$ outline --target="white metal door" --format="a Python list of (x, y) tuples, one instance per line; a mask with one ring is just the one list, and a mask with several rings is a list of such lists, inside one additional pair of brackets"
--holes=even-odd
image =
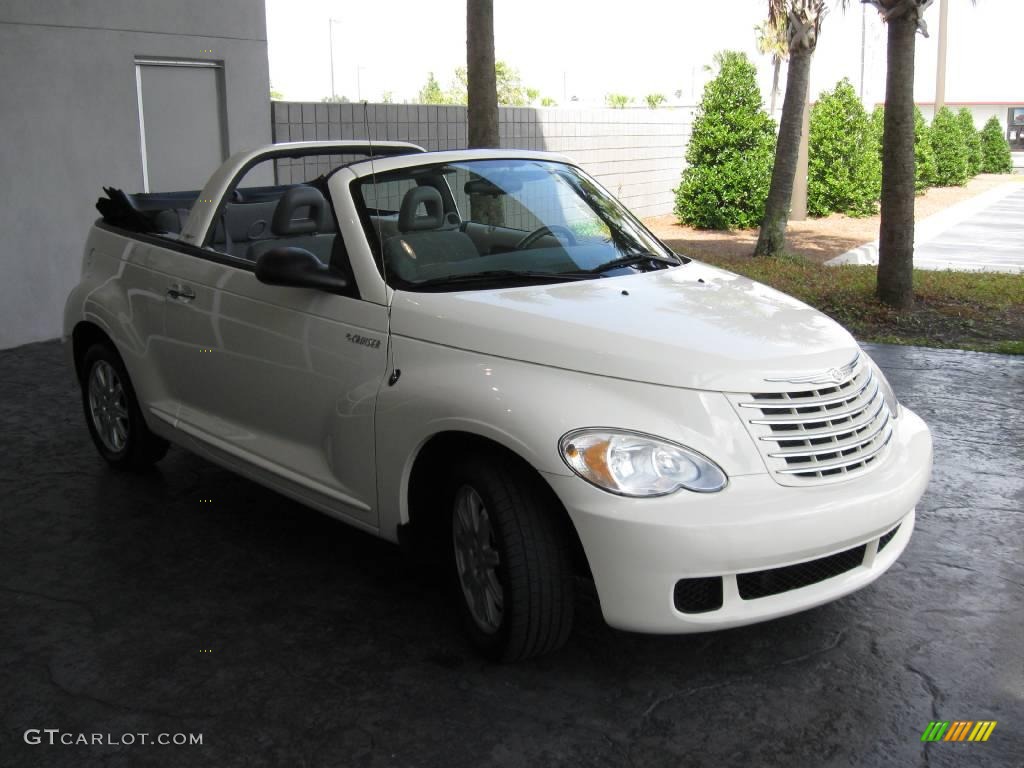
[(135, 61), (144, 191), (162, 192), (201, 189), (212, 168), (218, 167), (228, 154), (225, 111), (223, 68), (218, 62), (178, 60), (138, 57)]

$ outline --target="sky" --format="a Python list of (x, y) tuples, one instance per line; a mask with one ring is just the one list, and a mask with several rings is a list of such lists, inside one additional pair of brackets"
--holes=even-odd
[[(744, 49), (758, 66), (762, 89), (767, 98), (771, 81), (771, 58), (756, 53), (754, 27), (765, 15), (766, 0), (495, 0), (495, 55), (519, 71), (523, 83), (564, 105), (574, 96), (585, 104), (600, 104), (609, 92), (626, 93), (640, 102), (647, 93), (662, 93), (676, 101), (673, 94), (681, 90), (679, 103), (695, 104), (710, 73), (705, 68), (717, 50)], [(465, 0), (390, 0), (386, 3), (343, 0), (266, 0), (271, 83), (286, 99), (318, 101), (331, 93), (332, 51), (335, 94), (377, 102), (389, 91), (395, 102), (413, 101), (431, 71), (446, 88), (456, 67), (465, 65)], [(1020, 69), (1020, 37), (1024, 27), (1024, 2), (1017, 0), (950, 0), (950, 30), (946, 101), (1024, 101), (1024, 81)], [(812, 67), (812, 98), (846, 76), (860, 89), (862, 23), (866, 39), (864, 94), (868, 106), (884, 100), (885, 29), (876, 12), (853, 1), (845, 12), (831, 0)], [(926, 15), (932, 37), (916, 39), (915, 97), (920, 103), (934, 100), (939, 4), (937, 0)]]

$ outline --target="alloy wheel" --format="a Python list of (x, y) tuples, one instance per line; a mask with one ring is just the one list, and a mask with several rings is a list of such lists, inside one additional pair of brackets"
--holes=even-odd
[(456, 569), (466, 605), (475, 623), (485, 633), (494, 634), (501, 628), (504, 614), (504, 592), (497, 574), (497, 569), (501, 561), (496, 547), (490, 518), (482, 498), (474, 488), (467, 485), (460, 488), (455, 497), (452, 527)]
[(105, 447), (113, 453), (119, 453), (125, 448), (129, 433), (129, 417), (126, 397), (122, 383), (115, 369), (106, 360), (97, 360), (90, 371), (88, 383), (88, 401), (90, 414), (97, 434)]

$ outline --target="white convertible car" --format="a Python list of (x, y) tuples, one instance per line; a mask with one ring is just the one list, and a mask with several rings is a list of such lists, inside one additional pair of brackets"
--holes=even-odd
[(139, 468), (161, 459), (171, 442), (379, 537), (425, 549), (446, 562), (469, 636), (484, 655), (508, 661), (558, 649), (569, 635), (577, 574), (592, 576), (608, 624), (651, 634), (701, 632), (757, 622), (820, 605), (867, 585), (893, 564), (910, 540), (916, 507), (929, 479), (933, 451), (927, 426), (898, 402), (882, 373), (845, 330), (817, 311), (768, 287), (673, 253), (586, 173), (563, 156), (537, 152), (476, 150), (429, 153), (404, 143), (314, 142), (271, 146), (233, 156), (199, 192), (129, 195), (110, 189), (86, 244), (81, 281), (66, 302), (64, 331), (93, 441), (114, 467)]

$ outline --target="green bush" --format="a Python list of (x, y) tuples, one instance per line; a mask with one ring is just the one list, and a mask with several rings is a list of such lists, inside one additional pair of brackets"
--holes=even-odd
[(1014, 168), (1011, 152), (1002, 127), (997, 117), (993, 116), (986, 124), (981, 133), (981, 139), (983, 159), (982, 172), (1000, 174), (1013, 172)]
[(957, 119), (963, 133), (965, 145), (967, 150), (969, 175), (972, 177), (981, 172), (983, 165), (983, 155), (980, 135), (975, 126), (973, 115), (969, 109), (964, 107), (957, 113)]
[(743, 53), (727, 51), (715, 56), (720, 68), (719, 74), (706, 85), (693, 127), (686, 155), (687, 165), (676, 193), (675, 212), (680, 222), (703, 229), (749, 228), (760, 224), (770, 183), (774, 157), (775, 125), (763, 108), (754, 66)]
[(841, 212), (853, 216), (873, 215), (877, 210), (881, 187), (881, 164), (877, 127), (865, 110), (849, 80), (843, 78), (832, 91), (821, 94), (810, 115), (808, 183), (808, 210), (811, 215), (823, 216), (833, 212)]
[(919, 108), (915, 107), (915, 157), (916, 179), (916, 190), (919, 195), (936, 184), (937, 171), (935, 154), (932, 144), (931, 130)]
[(870, 129), (872, 141), (876, 147), (880, 160), (883, 154), (884, 121), (885, 111), (883, 106), (880, 105), (875, 107), (870, 117)]
[(936, 162), (936, 184), (940, 186), (963, 186), (969, 178), (969, 168), (968, 151), (958, 119), (949, 108), (943, 107), (936, 115), (931, 127), (932, 141)]

